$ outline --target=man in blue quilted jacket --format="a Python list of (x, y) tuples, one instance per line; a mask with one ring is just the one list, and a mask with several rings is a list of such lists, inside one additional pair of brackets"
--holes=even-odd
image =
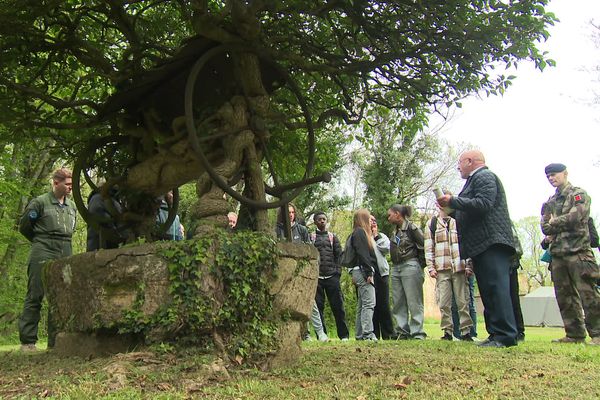
[(458, 196), (444, 195), (436, 200), (441, 207), (450, 207), (457, 222), (461, 259), (472, 258), (474, 270), (484, 308), (484, 318), (489, 337), (478, 345), (485, 347), (507, 347), (516, 345), (517, 330), (511, 301), (509, 281), (512, 255), (515, 253), (513, 236), (505, 193), (500, 179), (487, 168), (482, 151), (470, 150), (459, 155), (458, 168), (462, 178), (467, 180)]

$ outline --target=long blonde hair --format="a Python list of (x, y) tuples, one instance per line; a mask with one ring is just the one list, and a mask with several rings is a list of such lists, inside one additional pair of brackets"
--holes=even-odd
[(373, 249), (373, 244), (371, 239), (372, 235), (370, 220), (370, 214), (369, 210), (363, 208), (357, 210), (354, 214), (353, 223), (353, 227), (355, 230), (358, 228), (362, 229), (365, 233), (367, 237), (367, 241), (368, 243), (369, 249)]

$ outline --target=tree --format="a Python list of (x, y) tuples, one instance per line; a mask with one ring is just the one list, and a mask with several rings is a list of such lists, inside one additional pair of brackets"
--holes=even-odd
[[(365, 206), (380, 218), (385, 216), (388, 208), (393, 204), (407, 204), (415, 207), (425, 204), (424, 210), (429, 211), (433, 205), (428, 202), (433, 187), (446, 187), (457, 179), (455, 168), (458, 151), (452, 146), (438, 138), (437, 131), (427, 131), (428, 118), (425, 111), (410, 118), (403, 117), (401, 113), (380, 108), (367, 114), (356, 137), (363, 145), (363, 149), (355, 150), (354, 159), (362, 173), (362, 177), (365, 187)], [(385, 229), (390, 229), (384, 217), (381, 225)]]
[(521, 264), (527, 279), (528, 286), (527, 293), (536, 288), (542, 286), (551, 286), (550, 273), (548, 269), (548, 264), (540, 261), (543, 250), (540, 245), (543, 237), (540, 227), (539, 218), (532, 216), (523, 218), (515, 224), (523, 250), (523, 255), (521, 259)]
[[(359, 123), (370, 104), (400, 110), (407, 118), (457, 102), (475, 90), (501, 94), (510, 84), (512, 77), (503, 75), (498, 67), (509, 66), (523, 60), (533, 60), (540, 69), (554, 62), (538, 51), (535, 43), (549, 36), (546, 29), (556, 18), (544, 10), (547, 0), (510, 1), (401, 1), (333, 0), (325, 2), (302, 0), (279, 2), (255, 0), (109, 1), (5, 0), (0, 9), (0, 81), (3, 112), (0, 120), (25, 132), (24, 138), (4, 131), (3, 140), (16, 142), (30, 138), (53, 138), (59, 141), (82, 172), (94, 169), (122, 188), (132, 219), (142, 221), (151, 215), (148, 199), (196, 178), (199, 201), (190, 211), (198, 218), (223, 222), (227, 203), (222, 196), (225, 191), (247, 207), (252, 229), (270, 230), (264, 208), (277, 206), (299, 194), (302, 186), (325, 178), (314, 173), (316, 141), (334, 122)], [(285, 176), (290, 164), (307, 166), (286, 183), (279, 176)], [(266, 204), (267, 193), (282, 201)], [(242, 194), (230, 189), (243, 181)], [(262, 167), (269, 169), (269, 179), (265, 183)], [(332, 148), (332, 156), (339, 156), (340, 148)]]
[(423, 134), (423, 129), (427, 122), (426, 117), (421, 114), (410, 119), (404, 118), (400, 113), (380, 108), (370, 112), (364, 120), (357, 138), (363, 144), (364, 150), (357, 150), (355, 159), (362, 172), (362, 178), (365, 185), (365, 205), (371, 212), (380, 217), (384, 216), (390, 204), (399, 203), (414, 203), (415, 198), (422, 193), (422, 189), (420, 179), (423, 175), (424, 165), (432, 160), (437, 149), (437, 143), (434, 136)]

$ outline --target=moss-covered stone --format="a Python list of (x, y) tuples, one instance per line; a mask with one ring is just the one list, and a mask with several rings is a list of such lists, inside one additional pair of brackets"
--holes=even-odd
[(317, 253), (313, 246), (277, 243), (268, 235), (249, 232), (232, 235), (218, 230), (210, 236), (191, 241), (144, 244), (139, 246), (81, 254), (50, 263), (45, 272), (48, 300), (59, 331), (56, 346), (58, 352), (73, 354), (80, 348), (88, 355), (95, 347), (102, 354), (121, 351), (134, 343), (173, 342), (214, 348), (234, 359), (262, 360), (269, 365), (279, 365), (297, 357), (300, 350), (300, 326), (310, 315), (318, 278)]

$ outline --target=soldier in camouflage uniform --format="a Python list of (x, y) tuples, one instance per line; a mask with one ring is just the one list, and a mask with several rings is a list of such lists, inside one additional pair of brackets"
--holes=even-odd
[(591, 199), (582, 188), (572, 186), (567, 180), (566, 166), (562, 164), (550, 164), (545, 169), (546, 175), (551, 185), (556, 188), (556, 192), (542, 207), (541, 227), (544, 234), (551, 238), (549, 250), (552, 256), (551, 275), (566, 334), (564, 338), (553, 340), (559, 343), (584, 343), (587, 332), (592, 339), (591, 344), (600, 345), (600, 295), (595, 287), (595, 282), (600, 276), (600, 270), (591, 251), (588, 223)]
[[(71, 239), (76, 223), (76, 209), (74, 205), (67, 197), (71, 193), (72, 183), (71, 171), (61, 168), (54, 172), (52, 178), (52, 191), (33, 199), (29, 204), (20, 220), (19, 230), (32, 243), (28, 266), (28, 286), (23, 311), (19, 320), (19, 333), (22, 351), (36, 351), (35, 343), (38, 339), (38, 326), (44, 291), (42, 284), (42, 267), (48, 261), (72, 255)], [(54, 347), (54, 327), (49, 314), (48, 321), (48, 348)]]

